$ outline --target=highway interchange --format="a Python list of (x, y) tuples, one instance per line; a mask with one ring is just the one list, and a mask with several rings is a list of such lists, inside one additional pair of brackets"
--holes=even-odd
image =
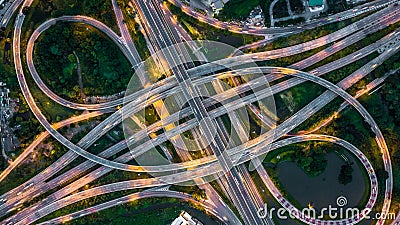
[[(34, 43), (41, 34), (56, 22), (82, 22), (94, 27), (105, 33), (119, 48), (135, 68), (141, 60), (126, 28), (121, 19), (122, 14), (116, 2), (112, 1), (122, 38), (101, 22), (81, 15), (67, 16), (51, 19), (42, 24), (34, 31), (27, 44), (26, 57), (28, 69), (40, 89), (55, 102), (69, 108), (94, 111), (53, 125), (49, 123), (36, 104), (26, 82), (21, 55), (21, 44), (20, 36), (25, 17), (20, 10), (15, 21), (13, 46), (15, 67), (20, 85), (28, 104), (35, 115), (46, 130), (7, 170), (0, 175), (0, 181), (13, 169), (49, 134), (65, 145), (70, 150), (56, 162), (22, 185), (1, 196), (0, 215), (4, 216), (18, 208), (25, 201), (60, 187), (60, 189), (48, 196), (42, 201), (19, 211), (2, 222), (2, 224), (29, 224), (50, 213), (82, 199), (116, 191), (141, 188), (151, 188), (193, 180), (199, 185), (206, 180), (199, 179), (221, 172), (226, 175), (220, 183), (227, 182), (227, 187), (233, 188), (235, 193), (243, 193), (243, 195), (231, 196), (245, 224), (272, 224), (272, 220), (260, 220), (255, 213), (256, 209), (252, 197), (257, 190), (250, 190), (239, 181), (243, 175), (237, 168), (246, 161), (254, 160), (270, 151), (290, 144), (312, 140), (335, 143), (342, 146), (359, 158), (368, 172), (371, 185), (370, 199), (365, 207), (367, 211), (373, 208), (378, 194), (373, 191), (377, 186), (376, 177), (371, 165), (361, 151), (346, 141), (334, 137), (319, 135), (300, 135), (280, 140), (284, 136), (335, 98), (339, 96), (358, 111), (369, 125), (381, 150), (385, 169), (390, 173), (386, 183), (382, 213), (389, 212), (393, 185), (392, 166), (385, 141), (379, 128), (366, 110), (355, 98), (344, 91), (363, 78), (385, 60), (397, 52), (398, 46), (385, 50), (377, 57), (335, 85), (325, 80), (319, 76), (354, 62), (396, 39), (400, 33), (396, 31), (352, 54), (308, 72), (300, 71), (360, 40), (372, 33), (400, 20), (399, 9), (390, 2), (376, 1), (373, 7), (367, 6), (370, 10), (382, 9), (348, 26), (329, 35), (298, 45), (270, 51), (236, 56), (211, 63), (204, 61), (202, 65), (190, 68), (180, 66), (187, 58), (173, 57), (188, 50), (177, 41), (180, 31), (170, 28), (172, 23), (164, 19), (162, 4), (156, 1), (133, 2), (142, 9), (140, 13), (142, 22), (153, 21), (144, 26), (155, 34), (151, 42), (155, 51), (167, 49), (164, 59), (171, 65), (162, 64), (162, 67), (177, 68), (172, 70), (173, 75), (148, 87), (148, 79), (144, 76), (140, 78), (143, 89), (117, 100), (99, 104), (79, 104), (65, 100), (55, 94), (44, 84), (36, 70), (33, 61)], [(227, 150), (222, 146), (223, 136), (218, 137), (224, 131), (219, 131), (215, 137), (211, 133), (216, 129), (222, 129), (214, 121), (224, 114), (236, 110), (300, 84), (307, 80), (325, 87), (327, 91), (286, 120), (257, 138)], [(160, 145), (171, 137), (179, 136), (183, 132), (195, 129), (198, 125), (212, 145), (213, 154), (194, 160), (155, 166), (135, 166), (126, 163), (155, 146)], [(146, 107), (164, 99), (182, 93), (190, 105), (179, 112), (172, 113), (159, 121), (145, 128), (97, 155), (85, 151), (98, 139), (120, 123)], [(213, 95), (213, 100), (223, 103), (224, 107), (220, 107), (210, 111), (205, 109), (216, 104), (210, 99), (202, 100), (193, 96), (197, 87), (221, 78), (256, 73), (261, 73), (265, 75)], [(91, 207), (86, 210), (52, 220), (52, 222), (70, 220), (139, 198), (167, 196), (196, 202), (190, 195), (164, 190), (138, 193)], [(225, 72), (221, 72), (223, 67), (233, 68), (246, 63), (275, 59), (290, 56), (323, 46), (330, 43), (333, 45), (293, 65), (289, 69), (270, 67), (252, 67)], [(105, 113), (114, 112), (76, 144), (72, 143), (56, 130), (60, 127)], [(116, 169), (124, 170), (132, 172), (168, 173), (152, 178), (112, 183), (72, 194), (76, 190), (110, 172)], [(209, 212), (224, 223), (231, 224), (242, 223), (227, 205), (207, 202), (197, 202)], [(205, 18), (197, 18), (213, 25), (238, 32), (258, 34), (285, 34), (298, 31), (299, 28), (244, 29)], [(289, 211), (298, 211), (289, 201), (284, 198), (262, 169), (258, 167), (257, 171), (261, 176), (266, 186), (279, 203)], [(335, 221), (315, 221), (298, 213), (296, 218), (307, 224), (356, 224), (366, 215)], [(149, 139), (148, 135), (185, 117), (190, 118), (193, 113), (195, 119), (190, 119), (153, 139)], [(52, 177), (79, 156), (86, 158), (85, 162), (57, 177)], [(106, 159), (142, 140), (146, 141), (130, 150), (113, 161)], [(61, 188), (70, 178), (85, 172), (90, 172), (75, 181)], [(237, 95), (249, 90), (257, 90), (256, 92), (237, 99)], [(349, 12), (341, 13), (341, 18), (347, 18), (359, 13)], [(22, 7), (31, 5), (32, 1), (20, 1)], [(269, 82), (277, 81), (282, 78), (287, 79), (269, 87)], [(313, 22), (307, 26), (314, 27), (319, 23)], [(114, 109), (123, 103), (125, 105), (119, 110)], [(259, 113), (260, 120), (266, 122), (265, 118)], [(385, 219), (376, 222), (383, 225)], [(92, 170), (99, 163), (99, 168)], [(195, 42), (189, 45), (197, 46)], [(187, 13), (193, 16), (199, 15)]]

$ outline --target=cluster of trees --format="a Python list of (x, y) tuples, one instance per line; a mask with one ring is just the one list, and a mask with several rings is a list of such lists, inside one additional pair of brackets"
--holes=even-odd
[(1, 40), (7, 36), (6, 27), (1, 27), (0, 30), (0, 40)]
[(70, 23), (58, 23), (45, 32), (36, 45), (34, 59), (38, 72), (46, 84), (55, 92), (71, 100), (78, 101), (82, 100), (79, 93), (77, 69), (77, 60), (73, 54), (74, 50), (79, 58), (82, 70), (83, 90), (86, 96), (101, 95), (110, 95), (124, 90), (130, 79), (132, 71), (128, 62), (122, 53), (116, 49), (115, 45), (98, 31), (93, 28), (82, 24)]
[(328, 11), (325, 12), (326, 14), (337, 13), (344, 11), (350, 8), (346, 0), (327, 0), (328, 6)]
[(313, 144), (312, 143), (306, 151), (295, 151), (295, 156), (294, 158), (296, 163), (298, 167), (302, 168), (306, 174), (312, 177), (318, 176), (319, 175), (324, 172), (324, 171), (327, 166), (326, 153), (320, 146)]
[(170, 190), (187, 193), (187, 194), (191, 194), (195, 199), (200, 201), (205, 199), (207, 198), (206, 194), (204, 190), (199, 188), (197, 185), (188, 186), (184, 186), (172, 185), (170, 189)]
[(111, 1), (100, 0), (85, 0), (81, 1), (73, 0), (49, 0), (47, 4), (50, 4), (54, 7), (51, 11), (51, 17), (58, 17), (64, 15), (86, 15), (97, 19), (103, 22), (112, 28), (117, 32), (117, 25)]
[(339, 183), (345, 185), (351, 182), (352, 180), (352, 175), (353, 169), (351, 164), (347, 163), (343, 165), (342, 164), (341, 169), (338, 178)]
[[(382, 89), (382, 96), (389, 112), (392, 118), (393, 118), (393, 122), (396, 126), (400, 126), (400, 109), (399, 111), (400, 105), (400, 81), (399, 77), (400, 71), (398, 71), (392, 75), (387, 79), (386, 78), (385, 84)], [(377, 78), (378, 77), (389, 71), (394, 70), (400, 68), (400, 55), (398, 52), (389, 59), (383, 63), (383, 65), (377, 68), (374, 74)], [(400, 135), (400, 131), (399, 132)]]
[(305, 10), (305, 8), (303, 4), (303, 1), (299, 0), (289, 0), (290, 6), (292, 11), (297, 14), (303, 13)]
[(30, 110), (29, 107), (26, 102), (25, 99), (21, 93), (20, 92), (18, 96), (20, 101), (18, 111), (10, 120), (10, 126), (15, 128), (18, 124), (21, 127), (15, 134), (19, 141), (22, 143), (20, 147), (22, 148), (27, 147), (29, 141), (33, 139), (35, 135), (39, 133), (40, 132), (44, 131), (44, 129), (39, 122), (34, 116)]
[[(221, 20), (227, 21), (238, 20), (242, 20), (248, 17), (251, 10), (255, 7), (259, 5), (262, 9), (265, 17), (265, 26), (270, 26), (270, 19), (269, 10), (272, 0), (261, 0), (249, 1), (235, 0), (231, 0), (225, 4), (222, 10), (216, 17)], [(289, 16), (287, 5), (285, 0), (279, 0), (273, 8), (274, 18), (281, 18)], [(294, 13), (298, 14), (303, 13), (305, 9), (302, 1), (298, 0), (290, 0), (291, 9)], [(284, 23), (280, 24), (280, 26), (288, 24), (295, 24), (303, 22), (304, 18), (294, 20), (290, 20), (290, 23)]]
[(286, 2), (286, 0), (280, 0), (274, 5), (273, 10), (273, 14), (274, 18), (281, 18), (289, 16), (288, 10)]
[(265, 26), (270, 26), (270, 21), (269, 8), (272, 2), (272, 0), (260, 0), (248, 1), (236, 0), (232, 0), (228, 2), (227, 2), (222, 10), (217, 17), (218, 19), (226, 21), (238, 20), (242, 20), (248, 17), (251, 10), (255, 7), (259, 5), (262, 9), (263, 13), (265, 17)]
[(112, 5), (111, 1), (105, 0), (100, 1), (98, 0), (85, 0), (83, 6), (83, 12), (87, 15), (94, 15), (96, 19), (97, 18), (102, 21), (105, 21), (107, 25), (111, 26), (112, 27), (114, 31), (118, 31), (115, 16)]
[(265, 19), (265, 26), (269, 27), (271, 23), (270, 18), (269, 9), (271, 4), (273, 0), (260, 0), (260, 6), (262, 9)]
[[(400, 151), (397, 149), (400, 144), (400, 93), (400, 86), (399, 71), (387, 78), (382, 88), (375, 93), (380, 93), (380, 98), (376, 101), (371, 102), (371, 104), (384, 103), (377, 105), (371, 113), (376, 119), (378, 124), (383, 131), (390, 153), (393, 166), (394, 186), (393, 197), (395, 197), (397, 201), (400, 201), (400, 179), (395, 179), (400, 176)], [(382, 75), (386, 72), (391, 70), (400, 68), (400, 62), (399, 64), (400, 55), (398, 52), (388, 60), (381, 66), (377, 68), (376, 75)], [(377, 177), (385, 180), (388, 176), (387, 172), (382, 169), (377, 172)]]
[(262, 0), (247, 1), (237, 0), (231, 0), (225, 4), (222, 11), (221, 11), (217, 17), (223, 20), (241, 20), (247, 18), (249, 15), (251, 10), (255, 7), (259, 5)]
[[(398, 92), (396, 92), (399, 80), (396, 75), (393, 75), (385, 81), (385, 85), (378, 91), (371, 95), (365, 95), (360, 98), (361, 103), (363, 104), (373, 117), (382, 131), (388, 146), (392, 161), (394, 177), (398, 177), (400, 172), (397, 165), (400, 165), (400, 153), (397, 147), (400, 143), (400, 131), (398, 128), (398, 101), (387, 99), (388, 95), (392, 96), (396, 98)], [(377, 174), (379, 185), (384, 186), (384, 182), (388, 178), (388, 174), (383, 167), (382, 156), (377, 145), (373, 139), (374, 135), (365, 123), (362, 117), (353, 109), (342, 112), (340, 117), (328, 127), (324, 128), (322, 132), (332, 134), (332, 130), (337, 133), (335, 136), (345, 139), (356, 146), (363, 151), (372, 164)], [(375, 70), (374, 74), (381, 76), (392, 69), (399, 68), (399, 64), (395, 62), (400, 57), (396, 54), (382, 65)], [(394, 193), (400, 192), (400, 182), (396, 178), (394, 181)], [(395, 198), (399, 199), (400, 196), (394, 194)]]
[(8, 164), (4, 157), (0, 157), (0, 170), (3, 171), (8, 165)]
[[(388, 109), (391, 115), (392, 115), (393, 121), (396, 126), (400, 126), (400, 110), (399, 112), (400, 106), (400, 80), (397, 73), (387, 80), (384, 89), (383, 87), (384, 99), (387, 104)], [(396, 64), (400, 64), (397, 61)]]
[(34, 8), (27, 8), (26, 13), (29, 19), (28, 20), (34, 22), (31, 24), (39, 24), (43, 22), (51, 17), (53, 18), (58, 17), (65, 15), (85, 15), (96, 19), (103, 22), (110, 27), (116, 32), (118, 32), (118, 28), (112, 6), (110, 1), (100, 0), (102, 1), (94, 0), (80, 0), (82, 1), (74, 0), (48, 0), (44, 1), (38, 1)]

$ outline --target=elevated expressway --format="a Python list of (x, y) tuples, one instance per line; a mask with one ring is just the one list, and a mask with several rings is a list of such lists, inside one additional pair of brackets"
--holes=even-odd
[[(173, 18), (168, 9), (162, 5), (160, 6), (149, 1), (144, 4), (140, 1), (134, 1), (135, 8), (138, 13), (138, 17), (144, 29), (147, 39), (150, 44), (150, 50), (153, 50), (152, 54), (157, 56), (155, 61), (162, 62), (166, 59), (160, 54), (155, 54), (156, 52), (160, 53), (166, 46), (164, 40), (174, 41), (179, 40), (191, 40), (190, 36), (183, 30)], [(263, 224), (263, 221), (256, 218), (255, 219), (260, 221), (254, 221), (253, 213), (249, 212), (243, 212), (244, 208), (252, 206), (252, 202), (247, 200), (250, 196), (243, 197), (239, 200), (236, 193), (251, 194), (251, 197), (255, 197), (254, 202), (261, 205), (256, 205), (252, 211), (256, 212), (256, 208), (261, 207), (263, 203), (261, 198), (254, 189), (246, 188), (253, 186), (242, 187), (241, 183), (234, 184), (234, 188), (228, 187), (228, 180), (221, 174), (217, 174), (216, 180), (227, 197), (231, 199), (235, 205), (239, 205), (238, 210), (244, 221), (249, 220), (253, 220), (252, 222), (246, 222), (253, 224)], [(187, 151), (181, 149), (183, 148), (190, 149), (185, 144), (181, 135), (177, 135), (173, 139), (172, 143), (177, 151), (177, 155), (184, 161), (191, 161), (193, 156)], [(213, 199), (215, 203), (222, 202), (218, 194), (211, 185), (196, 178), (195, 182), (200, 188), (205, 190), (208, 198)], [(209, 61), (198, 51), (200, 43), (192, 42), (186, 42), (191, 49), (189, 51), (194, 53), (196, 59), (192, 60), (205, 62)], [(173, 109), (173, 104), (168, 104), (165, 110), (160, 109), (159, 102), (163, 101), (158, 101), (154, 105), (161, 118), (168, 116), (169, 113), (163, 113), (163, 111), (175, 111), (178, 109)], [(189, 130), (199, 144), (196, 146), (208, 146), (204, 139), (204, 135), (200, 134), (199, 130)], [(189, 59), (186, 64), (187, 69), (194, 67), (195, 65), (184, 48), (180, 48), (185, 59)], [(182, 96), (174, 95), (173, 100), (177, 103), (181, 105), (185, 103)], [(212, 154), (212, 149), (209, 147), (203, 150), (203, 155)], [(220, 126), (222, 132), (220, 137), (225, 137), (224, 132), (224, 127)], [(160, 27), (168, 29), (158, 33)], [(244, 178), (249, 184), (253, 181)], [(240, 173), (239, 176), (245, 177), (246, 174)], [(216, 122), (221, 123), (220, 118), (217, 118)], [(236, 186), (242, 190), (234, 190)], [(202, 89), (207, 94), (209, 90)], [(246, 199), (246, 201), (239, 201), (242, 199)], [(164, 65), (159, 65), (162, 69)], [(171, 123), (168, 127), (173, 127)], [(164, 35), (169, 32), (170, 35)], [(246, 204), (241, 203), (248, 201)], [(268, 224), (274, 224), (272, 222)]]
[(23, 78), (22, 77), (22, 79), (23, 79)]
[[(369, 162), (362, 152), (347, 142), (338, 138), (324, 135), (306, 135), (302, 136), (297, 136), (275, 142), (269, 148), (264, 145), (261, 147), (253, 149), (252, 153), (257, 157), (287, 145), (307, 141), (321, 141), (334, 143), (347, 149), (358, 158), (367, 170), (371, 185), (371, 192), (369, 200), (366, 207), (359, 216), (359, 218), (352, 218), (335, 221), (320, 221), (312, 220), (304, 215), (286, 200), (282, 196), (273, 183), (268, 187), (271, 191), (276, 199), (283, 205), (288, 212), (293, 212), (299, 220), (307, 223), (318, 224), (354, 224), (360, 221), (371, 208), (376, 200), (377, 194), (376, 192), (377, 188), (376, 176)], [(100, 186), (71, 195), (57, 201), (48, 204), (42, 208), (36, 210), (22, 221), (16, 224), (30, 223), (50, 213), (68, 205), (84, 199), (108, 193), (124, 190), (149, 187), (156, 187), (165, 183), (156, 178), (151, 178), (149, 179), (133, 180), (121, 182)], [(204, 169), (205, 168), (197, 168), (195, 170), (177, 174), (178, 176), (171, 175), (164, 177), (171, 181), (177, 178), (177, 182), (183, 182), (192, 179), (200, 174), (204, 175), (218, 172)], [(241, 152), (237, 152), (237, 154), (231, 156), (233, 161), (238, 165), (252, 159), (248, 157), (244, 158)], [(221, 169), (215, 161), (209, 167), (213, 170), (217, 170)], [(110, 204), (117, 205), (119, 200), (116, 199), (104, 204)], [(145, 193), (145, 191), (140, 193)]]
[(281, 70), (281, 72), (282, 72), (282, 71)]
[[(143, 61), (142, 60), (135, 46), (131, 37), (127, 26), (125, 22), (124, 23), (123, 13), (118, 4), (116, 0), (112, 0), (113, 11), (114, 11), (119, 29), (121, 33), (121, 36), (126, 47), (129, 51), (131, 56), (134, 60), (135, 61), (131, 64), (133, 65), (137, 65), (139, 64)], [(145, 86), (148, 81), (147, 80), (143, 80), (142, 82), (142, 86)], [(93, 26), (93, 21), (90, 21), (88, 24)], [(119, 47), (121, 48), (120, 44)]]
[[(117, 2), (117, 0), (112, 0), (113, 11), (114, 11), (119, 29), (121, 33), (121, 36), (124, 46), (125, 44), (130, 53), (131, 57), (134, 61), (133, 64), (131, 61), (132, 66), (135, 70), (138, 66), (142, 61), (142, 60), (133, 42), (132, 38), (130, 34), (127, 26), (124, 20), (123, 13), (119, 6)], [(145, 75), (147, 74), (138, 74), (141, 84), (144, 88), (145, 87), (151, 84), (150, 83), (148, 76)]]
[[(51, 134), (46, 131), (42, 133), (33, 141), (33, 143), (29, 145), (29, 147), (25, 149), (23, 153), (18, 156), (0, 175), (0, 182), (4, 180), (7, 175), (17, 166), (30, 154), (31, 154), (36, 147)], [(57, 123), (53, 124), (54, 129), (58, 129), (68, 125), (72, 124), (92, 118), (102, 115), (105, 113), (109, 113), (115, 111), (112, 109), (110, 110), (96, 111), (79, 115), (80, 116), (75, 116)]]
[(372, 11), (382, 8), (394, 3), (399, 2), (396, 0), (389, 1), (385, 0), (380, 0), (367, 3), (346, 11), (320, 19), (314, 21), (308, 22), (300, 27), (282, 27), (278, 28), (258, 27), (251, 27), (241, 26), (234, 23), (226, 22), (222, 22), (216, 19), (202, 14), (181, 3), (181, 0), (167, 0), (176, 6), (180, 7), (184, 13), (195, 18), (200, 21), (220, 29), (225, 29), (235, 33), (244, 33), (263, 36), (268, 35), (273, 35), (288, 34), (302, 31), (308, 29), (310, 29), (337, 21), (341, 21)]
[[(290, 56), (311, 50), (339, 40), (347, 36), (345, 39), (336, 43), (332, 46), (300, 62), (293, 65), (293, 69), (302, 69), (311, 64), (319, 61), (323, 57), (327, 57), (364, 38), (369, 34), (385, 27), (398, 20), (400, 7), (390, 6), (338, 31), (320, 38), (311, 41), (281, 49), (258, 53), (248, 54), (221, 60), (217, 63), (227, 65), (233, 65), (237, 62), (249, 62), (270, 60)], [(102, 31), (114, 41), (124, 54), (128, 58), (132, 65), (136, 65), (136, 59), (130, 56), (130, 52), (120, 37), (109, 28), (102, 23), (94, 19), (83, 16), (64, 16), (57, 18), (48, 20), (39, 26), (33, 33), (28, 42), (26, 55), (28, 68), (39, 88), (55, 102), (66, 107), (78, 110), (99, 110), (118, 106), (124, 103), (122, 98), (116, 100), (98, 104), (82, 104), (71, 102), (58, 96), (47, 87), (41, 79), (34, 66), (33, 57), (34, 43), (40, 35), (58, 21), (81, 22), (91, 25)], [(198, 68), (203, 69), (210, 66), (208, 63)], [(124, 101), (129, 101), (134, 98), (129, 97)], [(140, 78), (142, 81), (146, 78)]]
[[(338, 68), (338, 66), (342, 66), (347, 64), (345, 63), (349, 63), (359, 59), (361, 57), (355, 57), (351, 55), (348, 57), (346, 57), (341, 60), (339, 60), (335, 63), (331, 63), (334, 65), (329, 66), (325, 66), (325, 68)], [(355, 53), (353, 53), (353, 55), (358, 56), (362, 55), (364, 56), (368, 54), (372, 50), (376, 48), (376, 45), (371, 45), (368, 49), (370, 50), (366, 51), (359, 51)], [(107, 120), (105, 124), (113, 123), (113, 124), (118, 121), (117, 120), (109, 121)], [(321, 75), (325, 73), (322, 70), (320, 74)], [(104, 126), (100, 128), (104, 130)], [(327, 72), (330, 70), (325, 70), (325, 72)], [(321, 70), (323, 69), (318, 69)]]
[(239, 172), (237, 168), (233, 167), (233, 163), (226, 153), (226, 146), (221, 132), (222, 128), (210, 116), (201, 99), (201, 94), (198, 88), (194, 86), (188, 73), (187, 69), (189, 69), (185, 55), (188, 55), (187, 49), (178, 45), (176, 48), (170, 47), (179, 43), (175, 38), (170, 26), (166, 21), (160, 6), (160, 1), (156, 0), (148, 0), (147, 2), (141, 1), (137, 2), (141, 12), (143, 13), (147, 23), (154, 34), (159, 37), (154, 40), (154, 45), (157, 45), (163, 51), (159, 52), (162, 58), (166, 60), (165, 67), (165, 73), (169, 69), (180, 87), (182, 95), (187, 102), (198, 124), (201, 134), (204, 138), (209, 148), (218, 160), (223, 172), (221, 177), (227, 185), (223, 185), (233, 193), (229, 196), (246, 224), (267, 224), (269, 223), (256, 215), (257, 209), (252, 200), (248, 189), (244, 186)]
[[(227, 220), (221, 214), (215, 206), (207, 201), (200, 201), (196, 200), (190, 195), (185, 193), (173, 191), (165, 190), (153, 190), (148, 190), (132, 194), (125, 196), (91, 207), (60, 217), (55, 218), (51, 220), (41, 223), (38, 225), (51, 224), (57, 224), (64, 223), (73, 219), (76, 219), (90, 214), (96, 212), (119, 205), (146, 198), (163, 197), (179, 199), (198, 205), (204, 208), (213, 216), (221, 221)], [(238, 224), (241, 222), (237, 220)]]
[[(397, 1), (377, 0), (355, 7), (354, 9), (357, 9), (358, 12), (353, 12), (353, 10), (349, 10), (343, 13), (341, 13), (330, 16), (332, 18), (340, 18), (340, 20), (346, 19), (360, 14), (366, 12), (362, 10), (370, 11), (371, 10), (375, 10), (384, 6), (391, 3), (395, 2)], [(6, 5), (7, 9), (4, 13), (4, 15), (0, 16), (0, 22), (2, 27), (7, 27), (13, 16), (18, 9), (26, 0), (11, 0), (10, 3)], [(319, 21), (314, 21), (307, 23), (310, 27), (306, 25), (303, 27), (309, 29), (312, 27), (319, 26), (329, 21), (334, 22), (326, 18)], [(238, 27), (234, 24), (232, 24), (227, 27), (231, 32), (242, 33), (247, 33), (246, 29), (242, 29)], [(284, 34), (288, 32), (288, 28), (263, 28), (264, 30), (269, 29), (273, 33), (280, 33)]]
[[(335, 63), (334, 64), (333, 66), (327, 66), (324, 68), (329, 68), (329, 70), (325, 70), (325, 72), (327, 72), (331, 70), (333, 67), (334, 69), (336, 64), (336, 66), (343, 66), (347, 64), (345, 63), (350, 63), (351, 61), (355, 59), (354, 56), (349, 55), (351, 56), (347, 57), (346, 57), (342, 59)], [(107, 119), (105, 122), (105, 124), (111, 124), (109, 123), (115, 124), (113, 123), (118, 122), (118, 118), (117, 120), (112, 120), (112, 121)], [(100, 126), (98, 130), (103, 130), (105, 126)], [(91, 135), (92, 138), (100, 136), (101, 135)], [(374, 49), (374, 45), (373, 45), (368, 49)], [(321, 75), (325, 73), (320, 69), (321, 71)], [(363, 52), (363, 54), (368, 54), (368, 52)], [(65, 161), (65, 163), (68, 163), (68, 161)], [(48, 174), (48, 171), (46, 171), (46, 174)], [(119, 113), (115, 114), (113, 115), (119, 115), (117, 114)], [(359, 54), (361, 53), (357, 53), (357, 55)], [(111, 119), (112, 115), (109, 119)], [(283, 86), (286, 87), (286, 85)], [(355, 52), (354, 54), (356, 54)], [(335, 67), (337, 68), (339, 67)]]
[[(169, 11), (164, 7), (159, 8), (158, 5), (154, 5), (151, 3), (143, 6), (141, 1), (134, 1), (135, 8), (142, 26), (149, 49), (156, 60), (158, 68), (162, 69), (163, 71), (164, 65), (160, 63), (165, 60), (161, 54), (156, 55), (156, 52), (160, 53), (163, 48), (162, 43), (158, 43), (162, 35), (153, 31), (155, 27), (151, 27), (149, 20), (153, 22), (153, 18), (142, 16), (147, 10), (152, 11), (146, 15), (153, 15), (157, 17), (156, 19), (161, 20), (165, 22), (164, 26), (170, 28), (171, 34), (171, 38), (175, 38), (177, 40), (191, 40), (191, 37), (178, 24), (173, 18)], [(195, 184), (201, 189), (205, 190), (208, 199), (212, 199), (215, 205), (221, 205), (227, 207), (225, 203), (221, 199), (213, 186), (203, 181), (199, 178), (194, 180)], [(183, 135), (178, 135), (173, 138), (173, 144), (176, 150), (176, 152), (181, 161), (192, 161), (192, 155), (187, 151), (181, 148), (190, 149), (183, 139)], [(175, 111), (178, 109), (174, 109), (175, 104), (169, 104), (169, 107), (162, 108), (164, 100), (160, 100), (155, 103), (154, 106), (157, 113), (161, 118), (168, 116), (170, 111)], [(207, 144), (202, 144), (201, 135), (198, 130), (190, 130), (191, 135), (197, 139), (197, 146), (207, 146)], [(195, 52), (199, 48), (196, 42), (186, 42), (191, 50)], [(181, 105), (185, 104), (180, 95), (174, 95), (173, 101)], [(197, 58), (193, 60), (197, 61), (207, 61), (202, 53), (193, 55)], [(241, 224), (237, 218), (231, 216), (227, 219), (234, 224)], [(195, 64), (191, 59), (185, 64), (189, 68), (195, 67)], [(210, 148), (203, 150), (203, 154), (212, 154)], [(227, 181), (220, 179), (216, 181), (223, 185)], [(165, 150), (165, 145), (158, 145), (168, 153), (168, 149)], [(185, 59), (190, 59), (190, 56), (185, 55)], [(226, 196), (232, 196), (232, 194), (226, 193)], [(224, 190), (230, 191), (230, 189), (221, 188)], [(251, 222), (254, 223), (261, 224), (261, 220), (260, 222)], [(247, 218), (249, 213), (244, 213)], [(168, 128), (173, 126), (171, 123)], [(187, 53), (183, 50), (183, 54)], [(143, 10), (139, 7), (144, 7)], [(165, 39), (169, 39), (167, 36)]]

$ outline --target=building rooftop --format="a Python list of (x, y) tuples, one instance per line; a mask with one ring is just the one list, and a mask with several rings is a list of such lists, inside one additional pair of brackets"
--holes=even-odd
[(212, 8), (213, 7), (217, 10), (221, 10), (223, 8), (223, 4), (220, 0), (216, 0), (218, 1), (214, 1), (212, 4)]
[(310, 7), (321, 6), (323, 5), (323, 0), (309, 0), (309, 5)]
[(187, 213), (188, 212), (182, 211), (179, 217), (174, 220), (171, 225), (204, 225), (196, 219), (192, 218), (192, 216)]

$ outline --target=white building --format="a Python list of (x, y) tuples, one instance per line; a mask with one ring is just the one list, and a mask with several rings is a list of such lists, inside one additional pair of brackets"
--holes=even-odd
[(221, 11), (223, 7), (229, 0), (201, 0), (203, 4), (207, 5), (205, 6), (210, 6), (214, 13), (217, 14)]
[(198, 221), (191, 216), (191, 215), (184, 211), (182, 211), (179, 217), (174, 220), (171, 225), (204, 225)]

